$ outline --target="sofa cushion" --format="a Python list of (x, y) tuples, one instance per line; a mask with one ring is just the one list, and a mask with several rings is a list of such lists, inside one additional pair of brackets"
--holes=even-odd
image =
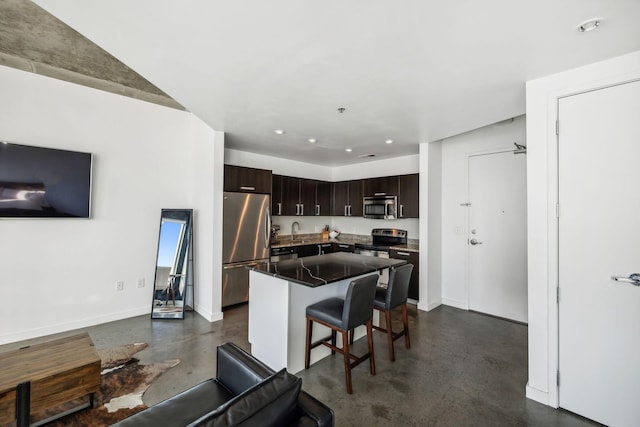
[(248, 353), (237, 346), (229, 343), (217, 347), (217, 362), (216, 379), (231, 391), (235, 395), (239, 395), (251, 387), (261, 382), (275, 373), (272, 369)]
[(114, 425), (119, 427), (138, 426), (184, 426), (217, 408), (234, 397), (224, 386), (220, 385), (217, 381), (210, 379), (191, 388), (130, 417), (127, 418)]
[(226, 427), (231, 426), (254, 427), (282, 426), (291, 424), (296, 414), (297, 401), (301, 386), (301, 379), (287, 373), (286, 368), (282, 370), (247, 390), (208, 414), (193, 422), (188, 426), (209, 427)]

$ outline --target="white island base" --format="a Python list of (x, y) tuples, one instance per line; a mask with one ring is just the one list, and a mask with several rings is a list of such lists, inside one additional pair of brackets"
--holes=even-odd
[[(256, 271), (250, 271), (248, 339), (251, 345), (251, 354), (275, 370), (279, 370), (286, 367), (289, 372), (294, 374), (304, 369), (306, 330), (306, 307), (324, 299), (334, 297), (344, 298), (349, 284), (356, 277), (315, 287), (311, 287), (289, 281)], [(311, 364), (331, 354), (330, 348), (319, 346), (311, 351)], [(315, 341), (330, 334), (330, 329), (314, 322), (312, 340)], [(358, 339), (366, 334), (365, 326), (356, 327), (354, 339)], [(374, 310), (373, 324), (378, 325), (378, 313)], [(339, 333), (338, 336), (338, 348), (342, 345)]]

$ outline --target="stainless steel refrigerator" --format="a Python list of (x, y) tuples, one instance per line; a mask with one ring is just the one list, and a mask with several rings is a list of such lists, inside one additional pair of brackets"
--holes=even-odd
[(223, 209), (223, 266), (222, 289), (222, 308), (248, 301), (249, 283), (249, 270), (245, 267), (269, 263), (270, 251), (270, 233), (271, 221), (269, 208), (270, 204), (270, 195), (260, 194), (224, 192)]

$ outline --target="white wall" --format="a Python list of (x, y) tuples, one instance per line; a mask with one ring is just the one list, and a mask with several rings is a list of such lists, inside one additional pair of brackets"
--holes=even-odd
[(501, 122), (446, 139), (442, 141), (442, 201), (441, 222), (442, 244), (441, 248), (442, 270), (442, 300), (444, 304), (468, 310), (468, 299), (466, 269), (467, 257), (467, 246), (468, 208), (459, 205), (468, 202), (468, 155), (473, 154), (515, 148), (513, 142), (526, 145), (525, 124), (524, 115), (516, 118), (511, 122)]
[(332, 169), (329, 167), (296, 161), (284, 158), (269, 156), (229, 149), (224, 150), (225, 163), (235, 165), (263, 169), (272, 170), (274, 174), (327, 181), (332, 181)]
[[(215, 160), (215, 133), (188, 113), (5, 67), (0, 67), (0, 140), (24, 144), (89, 152), (94, 153), (92, 219), (10, 219), (0, 220), (0, 290), (6, 303), (0, 313), (0, 344), (54, 333), (142, 314), (150, 313), (160, 213), (161, 208), (194, 208), (197, 214), (195, 225), (197, 250), (196, 279), (197, 302), (209, 313), (221, 312), (202, 287), (213, 285), (212, 295), (221, 293), (212, 268), (213, 244), (198, 234), (202, 229), (210, 237), (216, 232), (211, 215), (215, 202), (211, 190), (222, 183), (211, 180)], [(116, 292), (116, 283), (119, 279), (125, 282), (125, 291)], [(138, 289), (137, 280), (145, 278), (146, 286)]]
[(224, 133), (215, 131), (195, 116), (191, 115), (194, 129), (194, 133), (191, 139), (193, 146), (190, 151), (189, 170), (192, 175), (189, 187), (185, 189), (189, 194), (189, 198), (191, 205), (200, 207), (194, 212), (194, 221), (196, 234), (194, 238), (194, 249), (196, 273), (195, 290), (195, 311), (211, 322), (222, 319), (221, 302), (222, 254), (221, 239), (217, 236), (222, 236), (222, 205), (224, 172), (223, 168), (224, 160)]
[(336, 167), (332, 169), (332, 181), (343, 181), (357, 179), (417, 173), (420, 171), (420, 159), (419, 155), (411, 155), (388, 159), (376, 160), (360, 163), (356, 165), (351, 165)]
[(427, 253), (420, 252), (420, 266), (427, 266), (426, 271), (423, 267), (420, 276), (420, 285), (421, 291), (426, 286), (427, 299), (421, 298), (418, 308), (428, 311), (433, 309), (442, 304), (442, 197), (444, 192), (442, 185), (442, 142), (433, 142), (427, 144), (428, 155), (426, 175), (429, 183), (424, 187), (421, 181), (421, 188), (427, 188), (428, 192), (420, 191), (420, 200), (427, 199), (427, 208), (428, 212), (426, 224), (421, 220), (421, 228), (427, 228), (427, 235), (421, 241), (426, 242)]
[(421, 215), (419, 221), (419, 237), (421, 243), (419, 257), (420, 268), (419, 285), (419, 296), (418, 309), (428, 311), (441, 305), (441, 262), (440, 258), (441, 250), (440, 216), (441, 206), (441, 144), (437, 142), (420, 144), (419, 152), (420, 186), (419, 202)]
[[(225, 162), (233, 165), (272, 170), (274, 174), (329, 181), (338, 181), (392, 175), (397, 175), (415, 173), (419, 172), (418, 156), (405, 156), (393, 159), (377, 160), (353, 165), (334, 168), (293, 161), (286, 159), (226, 149), (225, 154)], [(331, 229), (335, 229), (343, 233), (370, 235), (373, 228), (385, 227), (407, 229), (409, 239), (419, 239), (419, 219), (379, 220), (348, 217), (319, 217), (273, 216), (272, 223), (282, 226), (280, 234), (290, 234), (292, 221), (298, 221), (300, 225), (300, 233), (317, 233), (321, 231), (324, 225), (330, 225)]]
[(634, 53), (527, 82), (527, 130), (528, 152), (527, 156), (528, 206), (528, 275), (529, 291), (528, 296), (529, 328), (529, 375), (527, 387), (527, 397), (554, 407), (558, 407), (558, 390), (556, 383), (558, 352), (558, 314), (556, 300), (557, 274), (557, 220), (555, 215), (557, 199), (557, 141), (555, 131), (558, 98), (585, 91), (633, 80), (640, 79), (640, 51)]

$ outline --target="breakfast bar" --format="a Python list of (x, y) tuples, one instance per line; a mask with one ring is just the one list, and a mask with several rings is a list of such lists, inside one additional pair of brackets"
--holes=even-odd
[[(405, 264), (406, 260), (378, 258), (343, 252), (286, 260), (253, 267), (250, 272), (249, 307), (249, 339), (252, 354), (276, 370), (286, 367), (289, 372), (295, 373), (304, 369), (306, 306), (330, 297), (344, 298), (349, 283), (356, 278)], [(329, 348), (319, 348), (312, 353), (311, 364), (330, 354)], [(318, 325), (318, 336), (329, 333), (329, 329)], [(356, 339), (364, 334), (364, 327), (358, 327), (355, 332)], [(374, 312), (374, 322), (377, 317)]]

